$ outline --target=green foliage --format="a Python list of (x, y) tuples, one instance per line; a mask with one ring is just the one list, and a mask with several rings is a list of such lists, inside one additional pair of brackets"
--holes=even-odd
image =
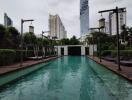
[(126, 25), (124, 25), (121, 27), (122, 31), (120, 35), (121, 39), (125, 42), (125, 41), (129, 41), (128, 40), (129, 29), (130, 28), (126, 27)]
[[(16, 28), (14, 27), (7, 27), (7, 33), (8, 37), (7, 35), (8, 39), (10, 39), (11, 43), (12, 43), (11, 47), (14, 48), (18, 48), (20, 43), (20, 34)], [(8, 45), (9, 45), (9, 44), (8, 43)]]
[(19, 39), (20, 35), (17, 29), (13, 27), (7, 27), (7, 28), (2, 25), (0, 25), (0, 41), (1, 39), (0, 43), (0, 47), (3, 48), (11, 48), (15, 49), (19, 47), (19, 43), (20, 39), (20, 37)]
[[(16, 62), (20, 62), (21, 55), (21, 51), (23, 52), (23, 59), (24, 61), (28, 60), (28, 57), (34, 57), (35, 56), (34, 51), (35, 50), (29, 50), (25, 51), (27, 50), (16, 50), (16, 55), (17, 55), (15, 59)], [(39, 56), (42, 56), (42, 51), (37, 52), (39, 53)]]
[(94, 56), (98, 56), (99, 53), (94, 51)]
[(18, 31), (15, 27), (7, 27), (7, 32), (12, 35), (13, 38), (15, 38), (20, 35)]
[(70, 43), (68, 44), (73, 45), (79, 45), (80, 43), (78, 39), (77, 40), (76, 36), (74, 36), (70, 39)]
[(0, 49), (0, 66), (8, 65), (14, 63), (15, 58), (16, 54), (17, 53), (13, 50), (9, 49)]
[(132, 50), (132, 47), (125, 47), (125, 50)]
[[(102, 54), (102, 56), (107, 56), (116, 57), (117, 55), (117, 51), (115, 50), (104, 50)], [(132, 50), (121, 50), (120, 52), (120, 56), (125, 57), (132, 57)]]
[(36, 38), (37, 40), (37, 44), (38, 46), (42, 46), (43, 44), (43, 39), (41, 38)]
[(60, 45), (69, 45), (70, 44), (70, 40), (68, 39), (61, 39), (60, 41)]
[(113, 50), (104, 50), (101, 55), (104, 56), (111, 56), (111, 51)]
[(77, 40), (76, 36), (74, 36), (70, 39), (66, 38), (67, 39), (62, 39), (59, 41), (59, 45), (79, 45), (80, 43), (78, 39)]
[(32, 33), (30, 32), (28, 32), (24, 34), (24, 42), (27, 46), (28, 43), (28, 45), (32, 45), (37, 44), (37, 40), (36, 36)]
[(6, 32), (6, 28), (2, 25), (0, 23), (0, 40), (3, 39)]
[(43, 39), (43, 46), (48, 46), (50, 43), (51, 42), (47, 39)]

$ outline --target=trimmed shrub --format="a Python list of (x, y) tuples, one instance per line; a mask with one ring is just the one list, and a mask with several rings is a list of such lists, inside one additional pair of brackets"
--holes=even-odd
[(98, 52), (94, 51), (94, 56), (98, 56), (100, 54)]
[[(117, 51), (115, 50), (104, 50), (102, 54), (102, 56), (107, 56), (116, 57), (117, 55)], [(131, 59), (132, 55), (132, 50), (120, 50), (120, 56), (125, 57), (130, 57)]]
[[(121, 50), (120, 52), (120, 56), (125, 57), (132, 57), (132, 50)], [(116, 57), (117, 56), (117, 52), (118, 51), (115, 50), (111, 51), (111, 53), (112, 57)]]
[[(35, 55), (34, 56), (34, 51), (32, 50), (27, 50), (29, 51), (23, 50), (23, 59), (24, 61), (28, 60), (27, 57), (34, 57)], [(16, 50), (16, 55), (17, 55), (15, 59), (16, 62), (20, 62), (21, 54), (21, 50)]]
[(16, 54), (15, 50), (9, 49), (0, 49), (0, 66), (9, 65), (14, 63)]
[(101, 55), (104, 56), (111, 56), (111, 50), (104, 50)]

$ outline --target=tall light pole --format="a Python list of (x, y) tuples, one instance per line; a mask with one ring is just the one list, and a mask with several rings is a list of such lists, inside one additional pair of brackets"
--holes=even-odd
[[(99, 54), (100, 62), (102, 62), (101, 57), (101, 38), (99, 34)], [(104, 28), (102, 27), (97, 27), (95, 28), (89, 28), (92, 29), (98, 29), (100, 34), (100, 30)], [(94, 48), (93, 51), (94, 53)]]
[(99, 11), (99, 13), (110, 12), (112, 12), (116, 14), (116, 26), (117, 30), (116, 28), (117, 34), (117, 58), (118, 70), (121, 71), (120, 62), (120, 46), (119, 33), (119, 11), (122, 12), (126, 12), (126, 8), (119, 8), (117, 7), (114, 9), (107, 10)]
[(25, 20), (21, 19), (21, 37), (20, 46), (21, 50), (20, 59), (20, 66), (24, 65), (23, 64), (23, 26), (24, 22), (30, 22), (35, 21), (33, 19), (29, 20)]
[[(51, 31), (42, 31), (42, 39), (44, 39), (43, 36), (44, 38), (44, 34), (49, 32)], [(47, 53), (45, 52), (44, 56), (47, 56), (45, 54)], [(43, 55), (42, 53), (42, 57), (43, 59)], [(43, 49), (43, 46), (42, 47)]]

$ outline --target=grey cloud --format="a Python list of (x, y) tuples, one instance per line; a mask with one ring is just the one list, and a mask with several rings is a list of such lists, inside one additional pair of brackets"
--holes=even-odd
[[(0, 0), (0, 23), (3, 23), (3, 13), (6, 12), (11, 17), (14, 22), (14, 26), (16, 26), (20, 31), (20, 19), (22, 18), (26, 18), (24, 19), (32, 18), (36, 20), (32, 23), (35, 27), (35, 32), (38, 34), (40, 34), (42, 30), (48, 30), (48, 20), (49, 14), (59, 14), (65, 27), (69, 34), (67, 35), (70, 37), (73, 35), (77, 35), (79, 38), (80, 34), (80, 30), (79, 13), (80, 5), (79, 7), (80, 0)], [(131, 13), (132, 9), (131, 4), (132, 6), (132, 1), (130, 0), (91, 0), (89, 1), (90, 11), (90, 25), (91, 27), (95, 27), (98, 26), (98, 19), (100, 18), (100, 14), (99, 16), (98, 12), (100, 10), (115, 8), (118, 4), (119, 7), (127, 7), (128, 13), (127, 11), (128, 18), (127, 22), (129, 26), (130, 25), (132, 24), (132, 15)], [(28, 25), (29, 27), (30, 23), (25, 23), (24, 26), (24, 30), (27, 31), (28, 31)], [(106, 14), (103, 16), (107, 18), (108, 15)]]

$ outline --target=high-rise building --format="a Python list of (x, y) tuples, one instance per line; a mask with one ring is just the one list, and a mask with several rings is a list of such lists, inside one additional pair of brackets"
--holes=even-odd
[[(111, 35), (115, 35), (117, 33), (117, 29), (116, 24), (117, 26), (116, 21), (116, 14), (114, 13), (109, 13), (109, 21), (110, 33)], [(120, 12), (120, 10), (118, 16), (119, 14), (119, 32), (120, 34), (122, 30), (122, 26), (125, 25), (126, 25), (126, 12)]]
[(13, 22), (9, 16), (8, 18), (8, 16), (5, 12), (4, 14), (4, 23), (5, 27), (12, 26), (13, 26)]
[(81, 32), (81, 36), (84, 36), (89, 35), (89, 9), (88, 0), (80, 0), (80, 26)]
[(108, 21), (106, 21), (105, 24), (105, 33), (110, 34), (110, 27), (108, 26), (110, 26)]
[(55, 37), (60, 40), (60, 39), (67, 38), (67, 33), (63, 24), (59, 16), (57, 15), (49, 15), (49, 30), (50, 28), (49, 36), (53, 38)]

